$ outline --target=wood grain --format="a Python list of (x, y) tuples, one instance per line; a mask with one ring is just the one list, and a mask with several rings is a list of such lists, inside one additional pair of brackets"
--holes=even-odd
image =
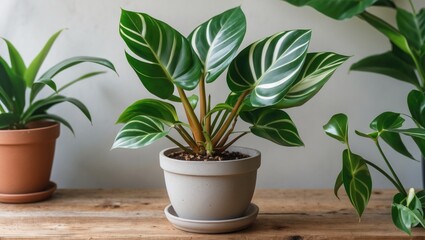
[(163, 209), (168, 203), (168, 198), (164, 190), (107, 190), (97, 189), (79, 190), (61, 189), (56, 192), (53, 198), (44, 202), (29, 204), (0, 204), (0, 239), (26, 238), (39, 239), (193, 239), (319, 239), (425, 239), (425, 230), (420, 228), (414, 229), (412, 238), (396, 229), (391, 222), (390, 209), (391, 201), (394, 191), (387, 190), (375, 191), (360, 223), (346, 196), (342, 196), (340, 201), (334, 197), (332, 190), (257, 190), (253, 200), (260, 208), (260, 213), (255, 223), (248, 229), (236, 233), (215, 235), (195, 234), (189, 233), (175, 229), (166, 219), (163, 213)]

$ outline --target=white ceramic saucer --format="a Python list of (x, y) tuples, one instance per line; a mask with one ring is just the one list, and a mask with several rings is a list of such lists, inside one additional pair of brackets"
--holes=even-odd
[(255, 220), (257, 216), (259, 209), (257, 205), (251, 203), (246, 211), (242, 217), (232, 219), (222, 220), (194, 220), (186, 219), (178, 217), (174, 209), (171, 204), (167, 206), (164, 210), (166, 216), (169, 221), (178, 229), (190, 232), (201, 233), (224, 233), (238, 231), (246, 228), (252, 224)]

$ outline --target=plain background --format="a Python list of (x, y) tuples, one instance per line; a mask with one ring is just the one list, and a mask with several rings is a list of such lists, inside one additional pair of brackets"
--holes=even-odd
[[(151, 188), (164, 187), (162, 171), (159, 166), (158, 153), (161, 149), (173, 146), (166, 138), (139, 150), (110, 150), (115, 136), (121, 126), (114, 124), (118, 116), (126, 106), (141, 98), (152, 97), (143, 87), (125, 59), (124, 52), (125, 46), (118, 33), (118, 27), (121, 8), (147, 13), (168, 23), (187, 36), (196, 26), (213, 16), (235, 6), (241, 6), (247, 18), (247, 32), (241, 48), (256, 40), (280, 31), (299, 28), (314, 30), (309, 51), (330, 51), (352, 56), (334, 75), (324, 88), (309, 102), (301, 107), (287, 110), (297, 126), (306, 147), (290, 148), (279, 146), (250, 134), (236, 144), (259, 149), (262, 153), (262, 165), (259, 171), (257, 187), (262, 188), (331, 188), (340, 169), (343, 146), (324, 134), (322, 127), (334, 113), (344, 112), (349, 115), (352, 151), (386, 168), (373, 143), (354, 134), (354, 129), (369, 132), (368, 125), (373, 118), (383, 111), (407, 112), (406, 98), (411, 86), (392, 79), (370, 73), (349, 72), (349, 65), (368, 55), (383, 52), (390, 48), (385, 37), (357, 18), (345, 21), (336, 21), (326, 17), (308, 7), (298, 8), (278, 0), (172, 0), (9, 0), (1, 0), (0, 11), (0, 35), (12, 41), (21, 52), (27, 63), (35, 56), (49, 37), (59, 29), (67, 28), (58, 39), (43, 66), (44, 70), (63, 59), (79, 55), (89, 55), (107, 58), (115, 64), (119, 76), (111, 72), (74, 86), (67, 91), (66, 95), (75, 97), (86, 103), (93, 116), (93, 126), (88, 122), (78, 110), (67, 104), (54, 108), (52, 112), (61, 115), (70, 121), (76, 132), (75, 137), (64, 127), (58, 141), (52, 179), (62, 188)], [(422, 188), (420, 163), (407, 159), (389, 149), (385, 149), (405, 187)], [(224, 75), (207, 88), (215, 102), (223, 101), (227, 94)], [(58, 76), (59, 84), (74, 79), (86, 71), (103, 69), (94, 65), (86, 64)], [(372, 170), (374, 187), (392, 187), (387, 180)], [(373, 9), (377, 13), (389, 20), (395, 19), (390, 10)], [(413, 143), (408, 141), (408, 146), (419, 159), (419, 152)], [(5, 45), (1, 43), (0, 54), (5, 54)], [(418, 7), (425, 6), (423, 2), (416, 0)], [(238, 129), (246, 129), (248, 125), (240, 124)]]

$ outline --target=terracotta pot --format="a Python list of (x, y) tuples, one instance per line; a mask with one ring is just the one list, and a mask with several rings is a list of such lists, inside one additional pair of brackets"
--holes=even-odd
[(228, 151), (237, 151), (251, 156), (245, 159), (218, 161), (191, 161), (177, 160), (166, 156), (170, 153), (180, 149), (174, 148), (163, 150), (160, 154), (160, 164), (164, 171), (166, 186), (169, 198), (174, 209), (178, 216), (185, 219), (196, 220), (221, 220), (238, 218), (242, 216), (250, 205), (255, 188), (256, 182), (257, 170), (260, 166), (261, 162), (261, 155), (259, 151), (253, 149), (238, 147), (231, 147)]
[(49, 186), (49, 182), (52, 166), (54, 156), (55, 144), (60, 132), (60, 124), (53, 122), (42, 122), (35, 122), (28, 125), (28, 129), (20, 130), (0, 130), (0, 194), (22, 194), (39, 192), (45, 190)]

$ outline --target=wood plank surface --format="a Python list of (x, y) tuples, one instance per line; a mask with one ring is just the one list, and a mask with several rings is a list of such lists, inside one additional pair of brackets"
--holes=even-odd
[(236, 233), (213, 235), (188, 233), (174, 228), (166, 219), (163, 212), (164, 207), (169, 203), (165, 190), (110, 190), (94, 189), (81, 190), (59, 189), (50, 200), (44, 202), (29, 204), (0, 204), (0, 239), (106, 239), (257, 239), (404, 239), (425, 239), (425, 230), (420, 228), (414, 229), (412, 237), (396, 229), (392, 224), (390, 212), (391, 199), (395, 191), (389, 190), (383, 190), (375, 191), (361, 221), (359, 221), (346, 196), (342, 196), (340, 201), (334, 196), (332, 190), (257, 190), (253, 200), (260, 208), (260, 212), (256, 221), (250, 228)]

